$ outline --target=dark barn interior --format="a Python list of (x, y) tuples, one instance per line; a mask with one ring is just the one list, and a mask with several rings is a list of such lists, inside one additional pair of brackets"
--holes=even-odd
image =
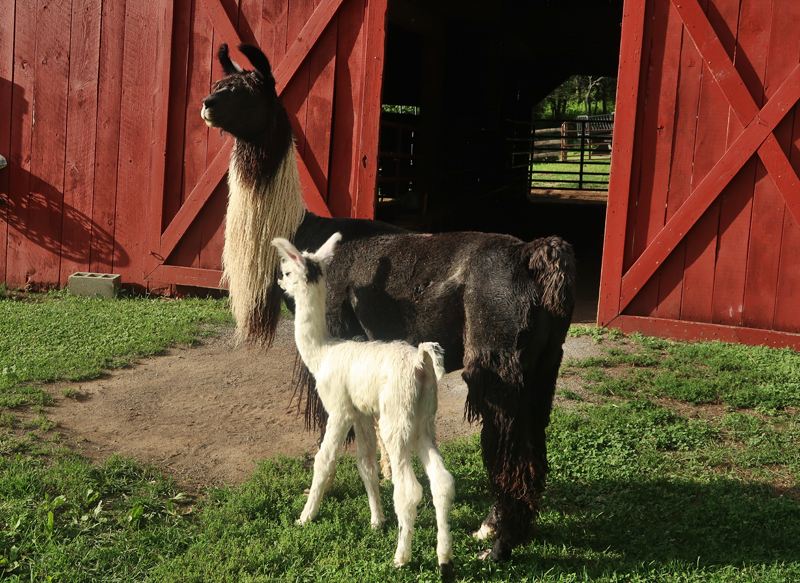
[(536, 202), (529, 200), (530, 187), (524, 169), (510, 170), (510, 138), (514, 135), (515, 121), (531, 121), (533, 107), (571, 75), (617, 76), (623, 0), (389, 0), (383, 87), (384, 112), (381, 120), (379, 190), (376, 218), (424, 231), (475, 230), (509, 233), (526, 240), (557, 233), (574, 244), (579, 263), (582, 298), (575, 321), (595, 321), (606, 205), (602, 203)]

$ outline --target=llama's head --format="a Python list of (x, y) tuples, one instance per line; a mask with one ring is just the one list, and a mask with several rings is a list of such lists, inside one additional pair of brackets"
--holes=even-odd
[(268, 242), (274, 237), (293, 238), (306, 213), (298, 175), (290, 120), (276, 92), (276, 84), (268, 59), (257, 47), (240, 44), (239, 49), (255, 69), (247, 72), (231, 61), (227, 45), (222, 45), (218, 54), (225, 76), (214, 84), (212, 93), (203, 100), (202, 116), (208, 126), (217, 127), (235, 137), (228, 176), (229, 190), (223, 254), (223, 278), (229, 286), (231, 308), (237, 323), (236, 338), (252, 344), (270, 346), (280, 315), (281, 290), (275, 284), (272, 276), (278, 268), (279, 254)]
[(341, 233), (336, 232), (315, 252), (300, 252), (291, 242), (283, 238), (276, 238), (271, 242), (277, 249), (281, 257), (281, 278), (277, 281), (281, 288), (294, 298), (305, 289), (318, 284), (324, 284), (325, 274), (330, 263), (333, 258), (335, 246), (342, 238)]
[(229, 133), (239, 140), (250, 141), (267, 137), (278, 132), (278, 138), (282, 141), (292, 140), (291, 129), (286, 112), (276, 92), (276, 84), (269, 61), (262, 51), (256, 47), (244, 44), (239, 45), (239, 51), (248, 58), (254, 69), (253, 71), (244, 70), (230, 59), (227, 45), (223, 44), (219, 49), (218, 57), (226, 76), (214, 83), (211, 94), (204, 98), (201, 116), (209, 127), (217, 127)]

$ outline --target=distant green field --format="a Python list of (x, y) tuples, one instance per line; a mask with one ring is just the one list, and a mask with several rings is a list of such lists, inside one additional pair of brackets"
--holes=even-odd
[(581, 163), (559, 162), (551, 162), (535, 163), (531, 165), (531, 188), (562, 188), (579, 189), (579, 180), (583, 182), (582, 188), (588, 189), (607, 190), (610, 168), (608, 158), (598, 158), (583, 163), (583, 176), (580, 177)]

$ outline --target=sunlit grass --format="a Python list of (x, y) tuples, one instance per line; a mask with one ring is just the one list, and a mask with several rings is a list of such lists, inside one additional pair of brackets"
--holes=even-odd
[[(511, 562), (498, 564), (477, 559), (485, 544), (470, 536), (493, 503), (480, 456), (480, 436), (442, 444), (444, 462), (455, 477), (457, 496), (451, 516), (457, 581), (600, 582), (786, 582), (800, 580), (800, 413), (796, 386), (800, 355), (789, 350), (732, 346), (720, 343), (689, 344), (621, 334), (598, 328), (574, 327), (569, 335), (591, 337), (603, 356), (564, 364), (564, 375), (580, 385), (561, 394), (572, 406), (555, 408), (547, 434), (551, 473), (533, 540), (515, 550)], [(17, 409), (0, 412), (0, 578), (11, 581), (152, 581), (162, 582), (349, 581), (437, 581), (435, 515), (428, 486), (417, 461), (416, 470), (424, 488), (409, 566), (396, 572), (391, 565), (397, 534), (390, 483), (381, 484), (381, 496), (389, 521), (381, 532), (369, 529), (369, 507), (352, 454), (340, 456), (334, 485), (325, 496), (317, 519), (301, 528), (294, 523), (306, 501), (302, 491), (311, 483), (311, 457), (263, 459), (252, 477), (237, 486), (211, 489), (194, 498), (155, 467), (115, 456), (96, 466), (61, 446), (44, 407), (18, 404)], [(156, 349), (152, 335), (190, 344), (202, 333), (200, 323), (229, 322), (224, 304), (213, 301), (126, 300), (122, 303), (75, 300), (57, 295), (43, 299), (50, 312), (35, 302), (12, 309), (28, 326), (13, 341), (26, 345), (26, 359), (14, 361), (25, 370), (42, 371), (41, 380), (85, 373), (75, 363), (87, 359), (94, 367), (121, 363), (121, 355)], [(81, 341), (62, 329), (72, 321), (105, 322), (108, 331), (99, 339)], [(72, 342), (94, 347), (68, 359), (60, 345), (61, 333)], [(184, 331), (165, 335), (153, 330), (171, 322)], [(107, 310), (111, 304), (126, 312), (119, 322)], [(126, 333), (127, 342), (108, 337)]]
[(610, 167), (608, 163), (608, 158), (597, 157), (591, 160), (587, 159), (583, 166), (583, 177), (579, 176), (581, 169), (581, 164), (573, 161), (567, 162), (551, 162), (535, 163), (531, 165), (531, 188), (562, 188), (575, 189), (579, 188), (578, 180), (582, 180), (584, 189), (593, 189), (606, 190), (608, 186)]
[[(615, 332), (611, 331), (604, 349), (606, 355), (569, 363), (566, 369), (573, 369), (589, 382), (586, 387), (601, 395), (627, 397), (665, 397), (697, 405), (708, 404), (722, 404), (734, 408), (750, 408), (763, 413), (800, 406), (800, 354), (793, 350), (728, 344), (720, 342), (687, 343), (647, 337), (635, 334), (625, 340), (614, 343)], [(592, 334), (574, 326), (570, 334)], [(596, 328), (594, 334), (596, 340), (603, 334), (603, 330)]]
[(187, 299), (178, 301), (164, 298), (120, 297), (110, 300), (84, 298), (61, 291), (37, 295), (25, 301), (0, 300), (0, 385), (0, 408), (29, 404), (48, 404), (49, 398), (37, 383), (60, 380), (73, 381), (95, 378), (103, 371), (123, 366), (135, 359), (156, 354), (169, 346), (180, 344), (191, 345), (203, 334), (202, 325), (216, 326), (230, 323), (231, 319), (224, 300)]

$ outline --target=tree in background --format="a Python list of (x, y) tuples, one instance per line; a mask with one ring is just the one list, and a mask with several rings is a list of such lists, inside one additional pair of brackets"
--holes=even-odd
[(586, 75), (573, 75), (552, 92), (534, 108), (534, 119), (573, 119), (579, 115), (587, 115), (606, 114), (614, 111), (614, 107), (616, 87), (616, 79), (609, 77), (598, 77)]

